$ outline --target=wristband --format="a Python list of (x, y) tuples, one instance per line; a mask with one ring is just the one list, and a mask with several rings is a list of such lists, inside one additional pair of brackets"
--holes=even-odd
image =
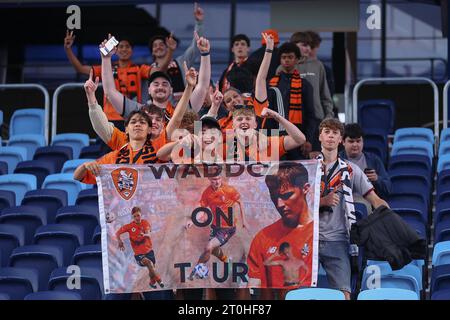
[(210, 55), (210, 51), (206, 52), (202, 52), (201, 55), (202, 56), (206, 56)]
[(265, 52), (269, 53), (273, 53), (273, 50), (271, 49), (266, 49)]

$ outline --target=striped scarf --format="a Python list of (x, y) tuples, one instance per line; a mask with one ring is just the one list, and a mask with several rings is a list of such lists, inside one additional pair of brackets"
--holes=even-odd
[[(289, 103), (288, 110), (289, 116), (288, 120), (293, 123), (297, 125), (302, 124), (303, 120), (303, 116), (302, 112), (303, 108), (302, 93), (302, 80), (297, 70), (294, 70), (294, 73), (292, 74), (289, 95)], [(269, 82), (269, 87), (278, 87), (280, 80), (280, 75), (275, 75)]]

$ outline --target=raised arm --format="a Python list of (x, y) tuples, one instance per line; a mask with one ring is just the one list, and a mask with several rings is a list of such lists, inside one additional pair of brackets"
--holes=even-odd
[(274, 254), (264, 261), (264, 265), (267, 266), (272, 266), (281, 265), (280, 261), (272, 261), (276, 258), (280, 256), (278, 254)]
[(212, 104), (206, 116), (217, 118), (218, 112), (219, 109), (223, 100), (223, 95), (219, 89), (219, 85), (220, 84), (216, 83), (215, 90), (213, 94), (213, 95), (210, 96)]
[(172, 60), (173, 56), (173, 52), (175, 51), (177, 44), (173, 37), (173, 33), (170, 33), (169, 37), (166, 38), (166, 45), (168, 49), (168, 53), (162, 58), (162, 60), (161, 64), (155, 67), (152, 67), (151, 72), (152, 73), (157, 71), (161, 71), (166, 72), (170, 63)]
[(78, 59), (75, 55), (72, 50), (72, 46), (74, 42), (75, 36), (72, 31), (67, 30), (65, 39), (64, 40), (64, 49), (66, 53), (67, 57), (69, 61), (78, 73), (89, 75), (89, 73), (92, 67), (88, 65), (83, 65)]
[(286, 151), (291, 150), (300, 146), (305, 143), (306, 139), (304, 135), (297, 126), (292, 123), (288, 120), (283, 117), (276, 112), (268, 108), (264, 108), (261, 113), (261, 117), (266, 118), (272, 118), (279, 123), (285, 128), (288, 135), (284, 139), (284, 148)]
[(270, 65), (273, 50), (274, 46), (274, 41), (272, 36), (263, 32), (262, 35), (266, 42), (266, 50), (260, 67), (257, 76), (255, 86), (255, 97), (257, 101), (264, 102), (267, 98), (267, 76)]
[[(119, 114), (123, 114), (123, 108), (124, 96), (116, 89), (112, 70), (111, 57), (116, 51), (115, 47), (106, 57), (100, 52), (102, 63), (102, 81), (104, 93), (106, 97), (110, 102), (114, 108)], [(101, 48), (105, 46), (107, 40), (105, 40), (98, 46)], [(109, 34), (108, 39), (112, 36)]]
[(197, 71), (193, 68), (188, 69), (185, 62), (183, 65), (187, 85), (186, 86), (182, 96), (176, 107), (173, 115), (166, 128), (167, 137), (168, 136), (170, 140), (173, 132), (178, 129), (181, 124), (182, 119), (186, 110), (195, 85), (197, 80)]
[(195, 36), (197, 47), (201, 54), (201, 57), (199, 73), (198, 83), (195, 87), (190, 100), (192, 109), (196, 112), (199, 112), (204, 102), (209, 86), (211, 75), (210, 47), (209, 40), (203, 37), (199, 37), (198, 33), (195, 31)]

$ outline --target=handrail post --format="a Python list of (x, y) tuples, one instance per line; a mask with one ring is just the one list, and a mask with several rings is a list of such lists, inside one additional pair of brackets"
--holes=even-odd
[(448, 92), (450, 85), (450, 80), (448, 80), (444, 86), (443, 91), (443, 129), (446, 129), (448, 126)]

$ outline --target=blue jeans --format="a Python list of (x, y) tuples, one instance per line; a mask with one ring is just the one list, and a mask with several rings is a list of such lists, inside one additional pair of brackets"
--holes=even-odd
[(351, 267), (349, 255), (349, 243), (346, 241), (319, 241), (319, 260), (325, 270), (330, 287), (337, 290), (351, 292)]

